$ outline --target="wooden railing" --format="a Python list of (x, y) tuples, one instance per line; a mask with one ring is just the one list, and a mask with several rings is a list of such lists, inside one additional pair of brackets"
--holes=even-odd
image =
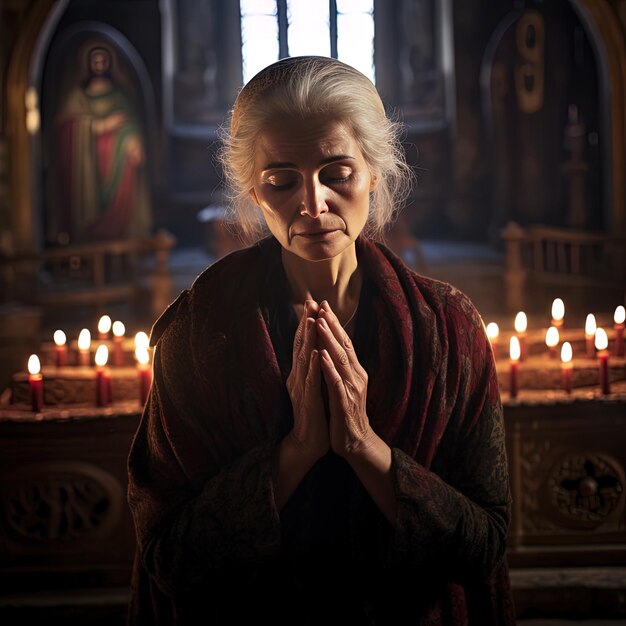
[(569, 286), (626, 288), (626, 238), (603, 233), (535, 225), (524, 228), (511, 221), (500, 233), (505, 245), (505, 280), (507, 308), (512, 311), (522, 309), (524, 291), (529, 282)]
[(4, 302), (17, 302), (52, 307), (78, 305), (92, 305), (100, 309), (112, 302), (151, 298), (151, 313), (159, 315), (171, 300), (171, 280), (169, 264), (170, 252), (177, 242), (168, 231), (161, 230), (152, 237), (139, 239), (118, 240), (62, 246), (33, 252), (0, 256), (0, 300)]

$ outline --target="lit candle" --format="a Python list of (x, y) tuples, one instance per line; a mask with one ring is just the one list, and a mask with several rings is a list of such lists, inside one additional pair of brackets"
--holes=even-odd
[(143, 331), (139, 331), (135, 336), (135, 348), (143, 348), (148, 349), (149, 345), (149, 338), (147, 334)]
[(91, 335), (90, 331), (85, 328), (80, 331), (78, 339), (78, 365), (83, 366), (88, 366), (90, 363), (90, 357)]
[(594, 339), (597, 327), (595, 317), (594, 315), (590, 313), (586, 316), (585, 327), (586, 353), (589, 358), (593, 358), (595, 355)]
[(140, 391), (139, 396), (139, 400), (142, 407), (146, 403), (151, 385), (152, 381), (151, 371), (149, 365), (149, 353), (147, 348), (143, 347), (138, 347), (135, 351), (135, 356), (136, 356), (139, 379), (139, 387)]
[(111, 317), (107, 315), (103, 315), (100, 319), (98, 323), (98, 331), (99, 339), (108, 339), (108, 336), (111, 329), (112, 323)]
[(102, 344), (97, 347), (95, 356), (96, 370), (96, 405), (102, 407), (110, 405), (112, 401), (111, 376), (110, 372), (106, 366), (108, 359), (108, 349), (106, 345)]
[(608, 338), (606, 332), (603, 328), (597, 328), (595, 336), (595, 346), (597, 353), (599, 364), (599, 383), (602, 394), (606, 395), (610, 393), (609, 371), (608, 364), (609, 355), (608, 350)]
[(119, 321), (113, 322), (112, 330), (114, 338), (113, 337), (114, 359), (114, 366), (119, 367), (123, 365), (123, 339), (125, 332), (125, 327), (123, 323)]
[(33, 353), (29, 358), (28, 362), (29, 380), (29, 384), (32, 409), (35, 412), (41, 412), (43, 408), (43, 378), (40, 369), (41, 369), (39, 357)]
[(557, 298), (552, 302), (551, 315), (551, 325), (557, 328), (562, 328), (564, 321), (565, 308), (563, 300), (561, 298)]
[(510, 380), (509, 389), (510, 397), (513, 398), (517, 397), (518, 391), (518, 366), (521, 354), (521, 348), (519, 338), (516, 336), (512, 336), (510, 340)]
[(556, 349), (558, 345), (560, 339), (558, 330), (554, 325), (547, 329), (545, 341), (549, 351), (550, 358), (556, 359), (557, 353)]
[(527, 356), (526, 329), (527, 331), (527, 315), (521, 311), (517, 313), (514, 323), (516, 334), (519, 340), (520, 350), (520, 355), (519, 360), (524, 361)]
[(61, 330), (56, 330), (53, 335), (53, 339), (55, 344), (55, 357), (56, 366), (59, 367), (65, 366), (67, 362), (67, 349), (66, 340), (67, 342), (66, 334)]
[(615, 342), (614, 351), (615, 356), (620, 357), (624, 357), (625, 352), (624, 343), (624, 332), (626, 316), (626, 310), (623, 305), (619, 305), (615, 310), (614, 317)]
[(573, 357), (571, 344), (568, 342), (564, 342), (561, 348), (562, 374), (563, 382), (563, 388), (568, 395), (571, 394), (572, 388), (572, 372), (573, 368), (572, 357)]
[(498, 347), (499, 329), (498, 324), (494, 322), (490, 322), (486, 328), (486, 332), (491, 344), (495, 360), (498, 358)]

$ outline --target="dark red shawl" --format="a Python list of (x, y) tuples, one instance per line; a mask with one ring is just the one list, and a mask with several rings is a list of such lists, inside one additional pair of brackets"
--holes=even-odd
[[(285, 386), (294, 320), (289, 318), (288, 286), (280, 262), (280, 245), (272, 238), (230, 255), (207, 269), (168, 309), (154, 327), (151, 341), (156, 344), (153, 388), (129, 457), (129, 502), (134, 518), (140, 552), (134, 576), (131, 624), (195, 624), (191, 611), (203, 610), (203, 623), (221, 624), (265, 616), (274, 623), (313, 624), (324, 618), (357, 624), (390, 624), (410, 610), (408, 624), (446, 624), (507, 625), (515, 623), (504, 556), (510, 511), (510, 501), (502, 416), (493, 356), (479, 316), (468, 299), (450, 285), (416, 275), (387, 249), (362, 237), (357, 242), (357, 254), (366, 279), (356, 326), (355, 347), (369, 375), (368, 414), (374, 430), (392, 447), (398, 517), (393, 530), (376, 509), (347, 466), (331, 454), (315, 467), (279, 517), (273, 503), (271, 476), (274, 446), (291, 427), (292, 414)], [(301, 530), (312, 519), (319, 519), (316, 502), (322, 503), (326, 489), (340, 494), (333, 506), (345, 527), (329, 540), (331, 551)], [(326, 616), (324, 598), (335, 594), (341, 605), (338, 613)]]

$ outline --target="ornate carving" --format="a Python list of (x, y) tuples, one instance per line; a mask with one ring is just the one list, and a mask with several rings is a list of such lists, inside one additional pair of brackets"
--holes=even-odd
[(523, 529), (532, 533), (557, 531), (559, 526), (546, 516), (541, 500), (541, 468), (545, 463), (545, 458), (552, 454), (552, 443), (548, 438), (540, 443), (536, 441), (523, 442), (521, 448), (520, 468), (521, 472), (521, 493), (517, 496), (521, 498), (523, 511), (522, 520)]
[(2, 507), (6, 525), (21, 537), (29, 540), (48, 541), (86, 539), (109, 531), (117, 524), (122, 510), (123, 489), (115, 477), (99, 468), (85, 463), (67, 462), (68, 463), (36, 464), (20, 468), (2, 479)]
[(549, 481), (551, 488), (552, 502), (564, 520), (589, 528), (596, 528), (613, 513), (623, 499), (623, 476), (618, 463), (609, 457), (600, 454), (580, 453), (566, 456), (557, 463), (552, 472)]
[(515, 68), (515, 82), (518, 104), (523, 113), (534, 113), (542, 109), (544, 97), (544, 72), (545, 61), (544, 57), (545, 27), (544, 18), (539, 12), (532, 10), (524, 13), (519, 19), (516, 30), (516, 42), (519, 59)]

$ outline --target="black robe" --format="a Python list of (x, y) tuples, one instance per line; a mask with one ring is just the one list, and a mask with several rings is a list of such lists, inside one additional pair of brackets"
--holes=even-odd
[(158, 321), (151, 336), (155, 350), (153, 387), (129, 457), (129, 502), (137, 531), (138, 547), (129, 622), (133, 624), (239, 624), (266, 620), (273, 624), (324, 624), (513, 625), (515, 621), (504, 554), (510, 515), (510, 499), (502, 413), (493, 355), (480, 317), (468, 299), (450, 285), (416, 275), (387, 249), (360, 236), (356, 254), (365, 279), (355, 325), (355, 350), (369, 377), (367, 409), (372, 428), (392, 449), (392, 473), (398, 512), (393, 527), (381, 514), (347, 463), (331, 452), (317, 462), (280, 513), (275, 509), (272, 478), (276, 447), (294, 420), (284, 381), (290, 370), (295, 320), (277, 241), (271, 237), (210, 266)]

